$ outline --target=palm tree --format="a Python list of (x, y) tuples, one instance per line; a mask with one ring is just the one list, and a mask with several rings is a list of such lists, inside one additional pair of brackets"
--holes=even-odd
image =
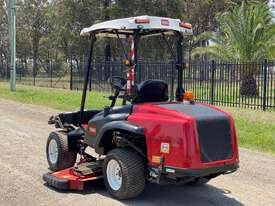
[[(220, 30), (217, 32), (206, 32), (197, 37), (197, 41), (208, 38), (212, 43), (207, 47), (199, 47), (193, 50), (192, 56), (207, 54), (213, 58), (222, 61), (230, 61), (247, 63), (260, 62), (267, 58), (275, 58), (275, 24), (272, 19), (273, 18), (271, 10), (267, 5), (262, 3), (254, 4), (248, 4), (243, 2), (242, 4), (231, 11), (222, 15), (218, 18), (220, 25)], [(242, 81), (240, 89), (241, 95), (248, 95), (253, 96), (258, 94), (258, 90), (255, 78), (254, 77), (258, 69), (251, 69), (251, 68), (242, 74)]]

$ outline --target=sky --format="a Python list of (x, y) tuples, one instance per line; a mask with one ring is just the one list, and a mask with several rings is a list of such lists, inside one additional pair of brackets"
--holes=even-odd
[[(275, 0), (271, 0), (269, 3), (270, 7), (274, 9), (272, 9), (273, 11), (274, 16), (275, 18)], [(275, 20), (275, 19), (274, 19), (274, 20)]]

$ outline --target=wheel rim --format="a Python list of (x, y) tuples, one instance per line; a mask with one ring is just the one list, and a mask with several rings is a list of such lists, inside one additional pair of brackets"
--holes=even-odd
[(106, 175), (107, 173), (107, 179), (109, 184), (112, 189), (116, 191), (119, 190), (122, 184), (122, 176), (121, 169), (119, 164), (115, 159), (114, 161), (113, 159), (109, 161), (107, 165), (107, 170)]
[(52, 141), (51, 139), (48, 147), (48, 156), (51, 163), (54, 164), (57, 162), (58, 158), (58, 148), (56, 140), (52, 139)]

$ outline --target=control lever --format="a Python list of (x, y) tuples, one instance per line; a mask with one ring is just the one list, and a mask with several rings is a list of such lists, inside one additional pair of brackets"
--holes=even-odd
[(111, 95), (107, 98), (112, 101), (115, 99), (115, 96)]

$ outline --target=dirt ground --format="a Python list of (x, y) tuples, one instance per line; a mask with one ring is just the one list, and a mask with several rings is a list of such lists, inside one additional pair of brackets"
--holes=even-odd
[(77, 205), (85, 206), (92, 205), (142, 205), (235, 205), (275, 205), (275, 156), (258, 153), (243, 149), (240, 150), (241, 167), (236, 173), (229, 175), (221, 176), (213, 180), (207, 186), (162, 186), (150, 184), (146, 186), (144, 194), (134, 200), (126, 201), (118, 201), (113, 199), (106, 191), (103, 183), (92, 184), (83, 192), (60, 192), (46, 186), (42, 179), (42, 174), (47, 172), (47, 162), (45, 156), (45, 145), (47, 136), (50, 131), (55, 128), (46, 124), (50, 115), (57, 113), (57, 111), (41, 107), (22, 104), (0, 99), (0, 192), (0, 205), (6, 206), (23, 205), (29, 206), (44, 205), (58, 206)]

